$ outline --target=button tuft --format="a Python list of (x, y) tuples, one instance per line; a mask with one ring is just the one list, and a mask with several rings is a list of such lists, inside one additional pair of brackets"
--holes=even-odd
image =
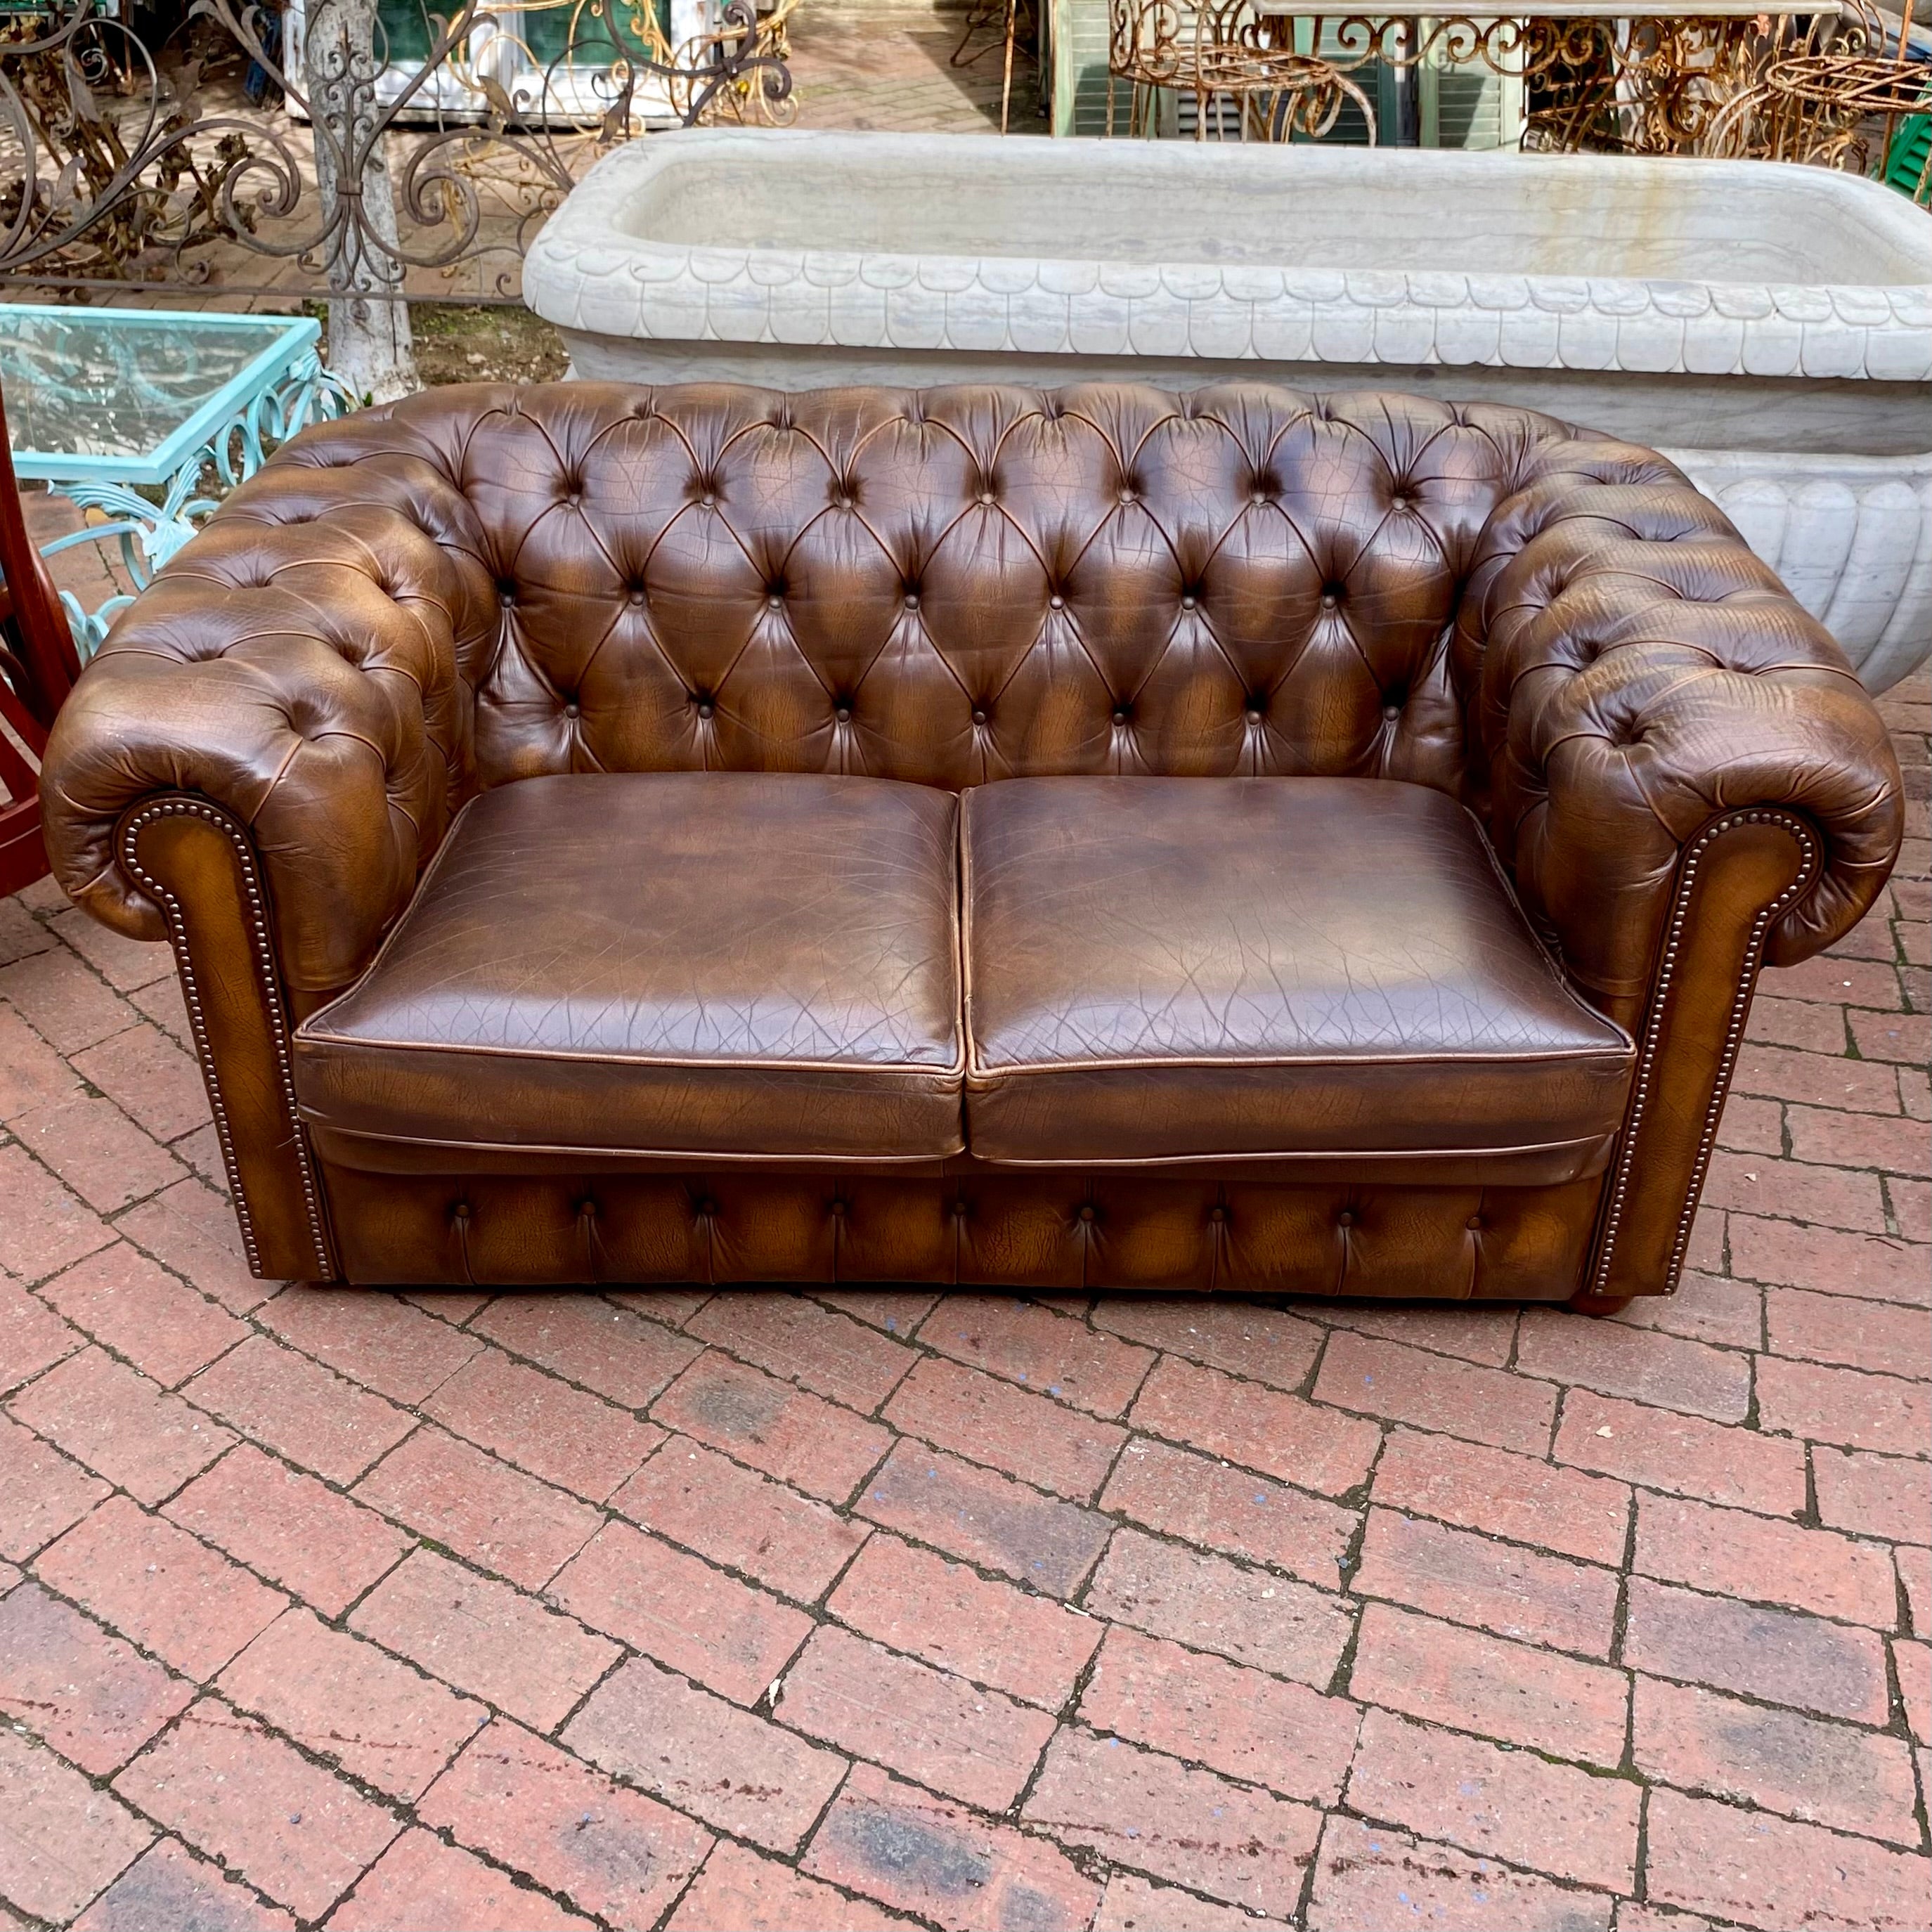
[(1355, 1223), (1356, 1218), (1351, 1210), (1344, 1210), (1336, 1216), (1336, 1225), (1342, 1228), (1352, 1228)]
[(1084, 1204), (1078, 1210), (1078, 1217), (1082, 1222), (1091, 1223), (1097, 1219), (1096, 1211), (1091, 1204)]
[(1114, 709), (1112, 715), (1112, 722), (1116, 725), (1124, 725), (1128, 722), (1130, 715), (1127, 709), (1124, 706)]
[(853, 715), (851, 708), (848, 706), (841, 705), (836, 708), (835, 716), (837, 721), (841, 724), (849, 722)]
[(987, 722), (988, 714), (982, 709), (975, 708), (971, 713), (971, 721), (975, 726), (983, 726)]

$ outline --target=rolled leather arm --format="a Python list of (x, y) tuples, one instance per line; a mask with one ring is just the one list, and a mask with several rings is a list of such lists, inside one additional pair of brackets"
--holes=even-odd
[(163, 911), (124, 866), (118, 832), (129, 812), (156, 794), (188, 794), (219, 806), (246, 830), (266, 881), (272, 940), (283, 982), (300, 1008), (356, 977), (445, 833), (468, 766), (470, 695), (458, 674), (457, 641), (474, 596), (463, 566), (424, 526), (422, 494), (432, 479), (298, 460), (271, 466), (241, 490), (123, 616), (58, 715), (40, 783), (46, 844), (58, 880), (73, 898), (110, 926), (136, 938), (164, 937)]
[(1636, 1024), (1652, 983), (1683, 854), (1712, 820), (1750, 807), (1778, 808), (1805, 820), (1822, 847), (1810, 883), (1777, 912), (1766, 933), (1766, 958), (1780, 965), (1803, 960), (1845, 933), (1870, 906), (1888, 876), (1903, 836), (1902, 781), (1886, 730), (1835, 641), (1790, 596), (1717, 508), (1662, 458), (1630, 446), (1580, 437), (1548, 442), (1532, 458), (1522, 488), (1497, 507), (1484, 531), (1460, 608), (1455, 643), (1458, 682), (1471, 706), (1472, 782), (1526, 907), (1558, 944), (1569, 973), (1626, 1024)]

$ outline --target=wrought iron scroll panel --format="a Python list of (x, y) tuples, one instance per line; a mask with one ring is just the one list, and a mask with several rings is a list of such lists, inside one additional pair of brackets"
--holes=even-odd
[[(1534, 85), (1540, 98), (1528, 117), (1522, 145), (1540, 149), (1738, 154), (1862, 165), (1858, 122), (1872, 110), (1815, 88), (1800, 118), (1809, 120), (1809, 140), (1793, 140), (1780, 120), (1780, 68), (1844, 74), (1885, 49), (1885, 32), (1870, 0), (1844, 0), (1832, 14), (1699, 15), (1694, 0), (1678, 14), (1639, 13), (1625, 19), (1527, 14), (1282, 13), (1254, 0), (1110, 0), (1110, 71), (1135, 88), (1127, 133), (1150, 131), (1160, 91), (1196, 96), (1201, 133), (1236, 124), (1243, 138), (1321, 138), (1334, 130), (1345, 100), (1353, 100), (1375, 141), (1376, 117), (1362, 84), (1373, 68), (1471, 66)], [(1234, 119), (1208, 110), (1216, 99), (1239, 107)]]
[[(595, 158), (652, 128), (721, 121), (783, 123), (794, 106), (782, 34), (760, 21), (754, 0), (673, 0), (668, 32), (646, 0), (422, 0), (400, 48), (371, 0), (182, 0), (151, 10), (162, 24), (137, 32), (126, 0), (0, 0), (0, 286), (326, 298), (352, 289), (358, 296), (515, 301), (525, 246)], [(391, 177), (394, 225), (365, 209), (362, 184), (372, 167)]]

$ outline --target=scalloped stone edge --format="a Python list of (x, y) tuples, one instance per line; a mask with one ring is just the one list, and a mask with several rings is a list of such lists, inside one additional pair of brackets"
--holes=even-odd
[[(705, 151), (780, 168), (893, 142), (910, 158), (981, 164), (1037, 146), (1058, 158), (1074, 143), (989, 145), (959, 136), (705, 129), (632, 143), (598, 161), (535, 239), (524, 268), (526, 301), (558, 326), (632, 339), (1021, 355), (1196, 356), (1223, 361), (1377, 362), (1711, 376), (1932, 382), (1932, 233), (1892, 232), (1925, 254), (1924, 282), (1857, 286), (1431, 271), (1304, 269), (1244, 263), (1151, 262), (670, 243), (650, 239), (624, 215), (657, 173)], [(1892, 230), (1887, 190), (1847, 176), (1807, 170), (1806, 191), (1835, 194), (1865, 223)], [(1789, 169), (1768, 163), (1675, 161), (1667, 166), (1734, 172), (1754, 200)], [(1195, 144), (1167, 143), (1159, 161), (1184, 190)], [(1612, 157), (1547, 158), (1564, 170), (1632, 166)], [(1445, 157), (1458, 171), (1490, 159), (1521, 170), (1545, 157)]]

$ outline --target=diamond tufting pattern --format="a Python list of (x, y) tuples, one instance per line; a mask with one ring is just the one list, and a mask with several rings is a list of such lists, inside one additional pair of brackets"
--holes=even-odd
[[(538, 771), (752, 768), (864, 773), (958, 788), (1012, 776), (1071, 772), (1393, 776), (1455, 788), (1462, 732), (1447, 675), (1446, 638), (1479, 531), (1522, 461), (1526, 428), (1557, 429), (1519, 414), (1232, 388), (1185, 400), (1144, 389), (849, 392), (794, 398), (746, 391), (646, 392), (588, 384), (477, 407), (458, 442), (422, 438), (422, 448), (474, 514), (462, 561), (477, 604), (497, 604), (494, 620), (460, 642), (461, 670), (476, 692), (476, 779), (485, 785)], [(304, 445), (299, 461), (388, 467), (417, 443), (416, 412), (406, 406), (350, 421)], [(279, 518), (303, 494), (287, 475), (254, 513)]]

